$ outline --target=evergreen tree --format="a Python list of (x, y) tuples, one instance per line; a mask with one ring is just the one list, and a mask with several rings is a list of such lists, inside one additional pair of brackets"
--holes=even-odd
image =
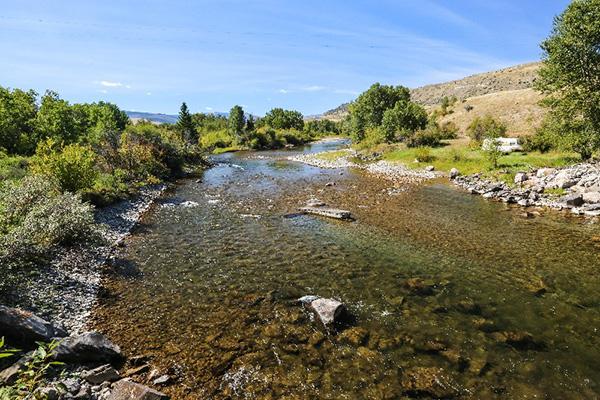
[(176, 124), (178, 130), (186, 141), (193, 144), (196, 144), (198, 139), (192, 117), (185, 102), (183, 102), (180, 109), (179, 116), (178, 120)]
[(231, 136), (237, 139), (242, 139), (244, 131), (245, 120), (244, 117), (244, 112), (241, 106), (235, 105), (230, 111), (228, 121), (228, 130)]

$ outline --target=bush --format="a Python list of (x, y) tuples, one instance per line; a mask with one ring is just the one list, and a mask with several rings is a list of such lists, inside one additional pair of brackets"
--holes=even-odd
[(505, 123), (495, 120), (492, 116), (488, 115), (484, 117), (476, 117), (467, 128), (467, 133), (472, 140), (478, 145), (482, 143), (484, 138), (496, 138), (502, 136), (506, 133), (507, 129)]
[(224, 148), (231, 147), (234, 142), (234, 138), (230, 135), (226, 129), (220, 129), (215, 131), (207, 132), (201, 135), (200, 140), (200, 146), (205, 149), (209, 150), (213, 150), (216, 148)]
[(60, 193), (58, 185), (51, 180), (41, 176), (30, 176), (25, 178), (19, 183), (12, 184), (3, 190), (0, 206), (0, 217), (2, 232), (0, 239), (0, 263), (33, 259), (47, 255), (54, 246), (63, 245), (70, 245), (81, 242), (95, 241), (100, 239), (100, 230), (94, 221), (93, 206), (83, 202), (78, 194), (68, 193)]
[(60, 145), (52, 139), (48, 139), (39, 143), (33, 162), (33, 169), (34, 173), (46, 175), (57, 181), (63, 191), (77, 192), (91, 187), (97, 175), (95, 167), (96, 157), (95, 153), (89, 148), (76, 144), (72, 144), (65, 146)]
[(430, 148), (426, 147), (420, 147), (416, 149), (415, 157), (418, 162), (430, 162), (434, 160), (434, 158), (431, 154), (431, 152)]
[(386, 133), (383, 128), (379, 127), (371, 127), (364, 130), (364, 136), (361, 142), (356, 146), (360, 149), (365, 149), (379, 145), (386, 142)]
[(130, 190), (125, 181), (127, 174), (124, 170), (117, 169), (111, 174), (105, 173), (99, 174), (91, 188), (82, 194), (83, 199), (97, 206), (105, 206), (126, 198), (130, 194)]
[(540, 131), (533, 135), (527, 136), (520, 139), (520, 143), (522, 147), (525, 152), (538, 151), (542, 153), (545, 153), (551, 150), (555, 147), (554, 141), (547, 135)]

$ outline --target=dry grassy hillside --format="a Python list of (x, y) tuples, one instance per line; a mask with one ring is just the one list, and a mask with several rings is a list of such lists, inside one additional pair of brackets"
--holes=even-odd
[[(461, 133), (465, 132), (466, 128), (475, 117), (489, 114), (507, 123), (509, 135), (520, 135), (533, 133), (536, 127), (540, 124), (544, 111), (538, 104), (541, 97), (532, 87), (541, 63), (529, 63), (499, 70), (470, 76), (462, 79), (444, 83), (429, 85), (411, 90), (412, 100), (424, 105), (430, 112), (437, 108), (444, 97), (456, 97), (458, 100), (451, 109), (452, 113), (442, 118), (442, 121), (452, 121), (457, 124)], [(322, 115), (323, 119), (342, 120), (347, 114), (347, 103)]]

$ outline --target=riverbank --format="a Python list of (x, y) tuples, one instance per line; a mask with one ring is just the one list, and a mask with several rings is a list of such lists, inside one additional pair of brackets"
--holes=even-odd
[(105, 239), (103, 245), (82, 245), (69, 248), (58, 248), (50, 264), (12, 278), (10, 292), (4, 294), (7, 305), (28, 310), (50, 321), (72, 334), (80, 333), (85, 330), (86, 323), (100, 291), (103, 269), (118, 245), (131, 231), (141, 217), (161, 195), (167, 187), (165, 184), (143, 187), (135, 197), (95, 211), (95, 221), (105, 227), (102, 233)]

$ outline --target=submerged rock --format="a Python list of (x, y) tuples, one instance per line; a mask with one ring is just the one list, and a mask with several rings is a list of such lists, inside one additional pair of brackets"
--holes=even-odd
[(15, 308), (8, 307), (0, 305), (0, 336), (6, 336), (12, 339), (13, 341), (27, 345), (33, 344), (36, 341), (42, 341), (46, 342), (50, 341), (54, 338), (58, 338), (67, 336), (67, 332), (60, 328), (30, 312)]
[(365, 345), (368, 340), (369, 336), (369, 332), (365, 328), (359, 327), (353, 327), (348, 329), (347, 329), (340, 333), (337, 337), (338, 342), (351, 345), (356, 347)]
[(120, 380), (114, 384), (113, 389), (108, 398), (108, 400), (166, 400), (170, 398), (163, 393), (157, 391), (146, 386), (126, 380)]
[(403, 371), (400, 382), (404, 393), (408, 395), (417, 397), (428, 396), (436, 398), (454, 398), (457, 394), (454, 382), (448, 377), (443, 374), (443, 370), (435, 367), (415, 367), (407, 370)]
[(97, 332), (87, 332), (77, 336), (71, 336), (62, 340), (55, 350), (54, 357), (57, 361), (76, 362), (110, 362), (118, 360), (122, 357), (121, 352), (119, 347), (111, 342), (103, 335)]
[(420, 278), (409, 278), (404, 283), (404, 287), (408, 289), (412, 293), (425, 296), (434, 294), (435, 283), (430, 280), (424, 280)]
[(525, 350), (530, 349), (534, 350), (544, 348), (543, 344), (535, 341), (533, 337), (530, 333), (522, 331), (501, 331), (499, 332), (493, 332), (491, 335), (494, 340), (499, 343), (505, 343), (510, 345), (518, 349)]

